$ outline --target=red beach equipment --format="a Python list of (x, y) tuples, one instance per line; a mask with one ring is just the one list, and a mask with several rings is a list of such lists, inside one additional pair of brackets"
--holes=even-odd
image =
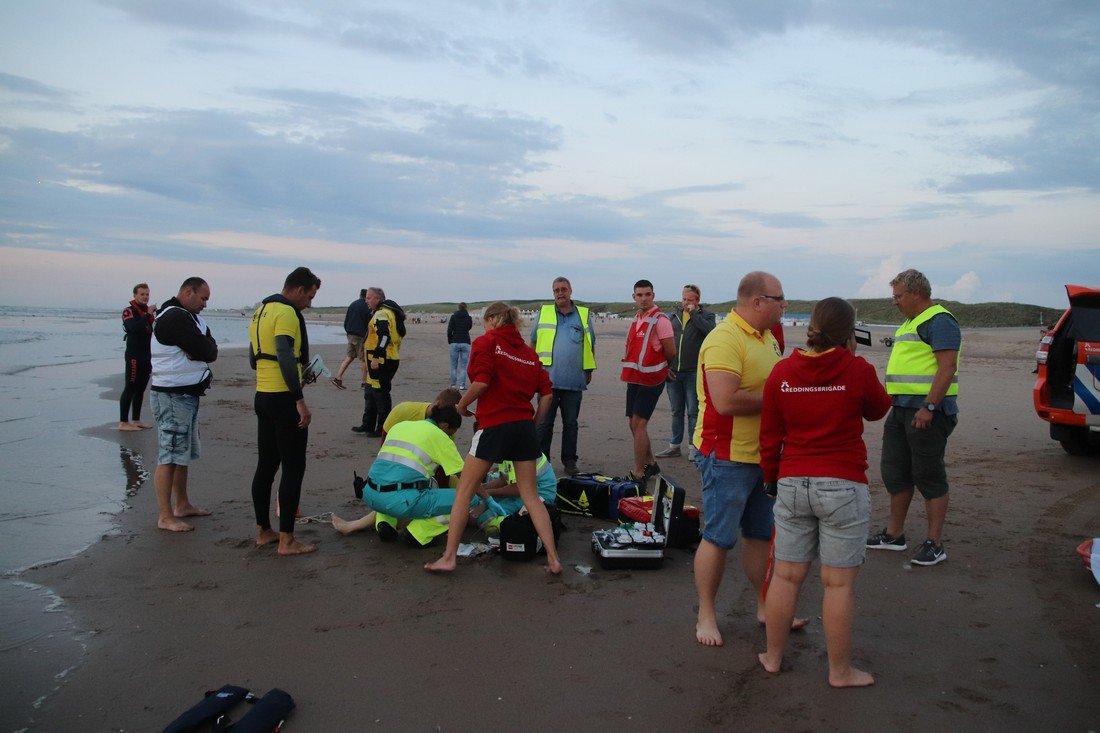
[(1083, 564), (1085, 568), (1091, 570), (1091, 560), (1092, 550), (1094, 539), (1088, 539), (1081, 543), (1076, 549), (1077, 554), (1080, 555)]

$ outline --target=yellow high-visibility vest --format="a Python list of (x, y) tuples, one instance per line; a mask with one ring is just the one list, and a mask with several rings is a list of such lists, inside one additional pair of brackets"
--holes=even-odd
[[(932, 347), (922, 341), (917, 332), (917, 327), (940, 313), (952, 314), (940, 305), (933, 305), (914, 318), (908, 320), (897, 329), (886, 372), (886, 391), (892, 395), (928, 395), (938, 366)], [(955, 371), (946, 393), (947, 397), (958, 395), (958, 356)]]
[[(536, 341), (535, 350), (543, 366), (551, 366), (553, 357), (553, 346), (557, 331), (557, 311), (554, 303), (542, 306), (536, 329)], [(594, 355), (592, 334), (589, 322), (589, 308), (573, 304), (582, 325), (583, 335), (582, 358), (582, 369), (586, 371), (597, 369)]]

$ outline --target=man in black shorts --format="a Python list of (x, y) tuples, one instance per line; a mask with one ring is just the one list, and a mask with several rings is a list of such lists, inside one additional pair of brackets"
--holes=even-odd
[(654, 303), (653, 283), (644, 279), (634, 283), (633, 298), (638, 312), (628, 332), (621, 380), (627, 383), (626, 412), (632, 437), (634, 461), (632, 477), (642, 483), (659, 472), (648, 435), (648, 423), (663, 391), (670, 363), (677, 354), (672, 326), (668, 317)]

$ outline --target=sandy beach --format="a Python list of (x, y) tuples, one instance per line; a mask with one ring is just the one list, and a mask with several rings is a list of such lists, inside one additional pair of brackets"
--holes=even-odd
[[(23, 579), (50, 589), (62, 599), (75, 628), (51, 630), (54, 635), (80, 634), (83, 656), (43, 701), (0, 710), (4, 730), (159, 730), (209, 690), (230, 682), (262, 693), (276, 686), (291, 693), (299, 705), (284, 727), (288, 731), (395, 730), (399, 731), (798, 730), (830, 731), (933, 730), (1096, 730), (1100, 717), (1100, 589), (1073, 552), (1079, 542), (1100, 532), (1100, 461), (1066, 456), (1031, 408), (1036, 329), (993, 329), (964, 332), (960, 423), (948, 446), (952, 499), (945, 535), (949, 561), (933, 568), (908, 567), (906, 553), (871, 553), (859, 577), (853, 658), (877, 677), (874, 688), (835, 691), (827, 687), (819, 579), (808, 580), (799, 609), (813, 622), (790, 640), (789, 671), (770, 677), (756, 663), (765, 641), (735, 551), (719, 598), (725, 647), (705, 649), (694, 642), (695, 597), (691, 553), (673, 549), (659, 571), (599, 570), (587, 543), (599, 520), (569, 518), (561, 543), (563, 577), (547, 578), (540, 562), (510, 563), (489, 555), (462, 561), (453, 577), (432, 576), (421, 569), (439, 550), (382, 544), (373, 533), (342, 537), (325, 523), (304, 523), (298, 536), (321, 547), (311, 556), (279, 558), (271, 547), (255, 548), (249, 489), (255, 453), (253, 378), (243, 351), (229, 350), (217, 361), (215, 382), (201, 409), (203, 456), (191, 469), (191, 499), (215, 512), (185, 535), (157, 531), (152, 481), (139, 486), (113, 532), (74, 558), (28, 571)], [(358, 517), (364, 510), (351, 493), (352, 470), (366, 473), (379, 442), (350, 432), (362, 410), (361, 392), (318, 383), (306, 391), (314, 417), (301, 512)], [(621, 475), (629, 468), (630, 452), (618, 366), (626, 324), (611, 322), (597, 325), (599, 369), (581, 410), (580, 468)], [(395, 385), (395, 400), (428, 400), (449, 383), (444, 325), (411, 324)], [(89, 430), (155, 464), (155, 431), (122, 434), (114, 430), (114, 407), (104, 402), (103, 423)], [(887, 501), (877, 472), (881, 422), (866, 427), (875, 527), (885, 523)], [(665, 459), (661, 464), (699, 504), (699, 477), (686, 459)], [(668, 406), (663, 399), (650, 427), (657, 450), (667, 442)], [(883, 372), (888, 352), (877, 341), (890, 330), (874, 329), (875, 347), (861, 351)], [(907, 528), (911, 546), (923, 536), (924, 510), (915, 503)], [(340, 363), (342, 346), (316, 347), (331, 367)], [(459, 434), (460, 449), (469, 445), (469, 424)], [(788, 348), (802, 340), (796, 329), (788, 330)]]

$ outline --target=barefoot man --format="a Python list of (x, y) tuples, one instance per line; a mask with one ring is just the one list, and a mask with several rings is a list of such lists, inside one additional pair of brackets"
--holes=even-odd
[(120, 398), (120, 418), (118, 430), (127, 432), (148, 429), (154, 427), (141, 421), (140, 416), (145, 390), (150, 378), (150, 345), (153, 325), (157, 308), (155, 304), (150, 304), (150, 289), (146, 283), (139, 283), (132, 288), (134, 297), (122, 313), (125, 343), (125, 383)]
[[(780, 349), (770, 329), (780, 322), (786, 303), (780, 282), (767, 272), (753, 272), (745, 275), (739, 286), (736, 305), (727, 318), (707, 335), (699, 351), (697, 393), (699, 404), (699, 417), (693, 441), (699, 452), (695, 460), (702, 479), (704, 526), (694, 565), (699, 604), (696, 633), (699, 644), (721, 647), (723, 641), (717, 625), (716, 596), (724, 573), (727, 553), (737, 544), (739, 534), (743, 540), (741, 553), (744, 572), (756, 591), (758, 624), (765, 624), (763, 591), (773, 526), (773, 500), (764, 493), (759, 449), (760, 417), (764, 384), (780, 356)], [(791, 628), (802, 628), (808, 621), (796, 617)]]
[(218, 356), (217, 344), (200, 313), (206, 307), (211, 290), (203, 278), (191, 277), (184, 281), (175, 297), (163, 304), (155, 318), (151, 347), (151, 401), (158, 428), (158, 464), (154, 474), (154, 484), (158, 506), (158, 528), (181, 533), (194, 529), (181, 517), (210, 515), (210, 511), (191, 505), (187, 491), (189, 463), (200, 456), (198, 412), (200, 398), (209, 386), (212, 376), (209, 366)]
[[(298, 555), (315, 551), (317, 546), (300, 542), (293, 536), (305, 470), (308, 429), (312, 416), (304, 397), (303, 388), (310, 359), (308, 335), (302, 311), (310, 306), (322, 282), (307, 267), (298, 267), (286, 277), (282, 291), (264, 299), (253, 315), (249, 327), (249, 363), (256, 372), (257, 381), (254, 407), (257, 418), (258, 451), (251, 491), (257, 528), (257, 547), (277, 542), (279, 555)], [(278, 490), (279, 514), (279, 532), (272, 529), (270, 519), (270, 503), (273, 480), (281, 468), (281, 476)]]

